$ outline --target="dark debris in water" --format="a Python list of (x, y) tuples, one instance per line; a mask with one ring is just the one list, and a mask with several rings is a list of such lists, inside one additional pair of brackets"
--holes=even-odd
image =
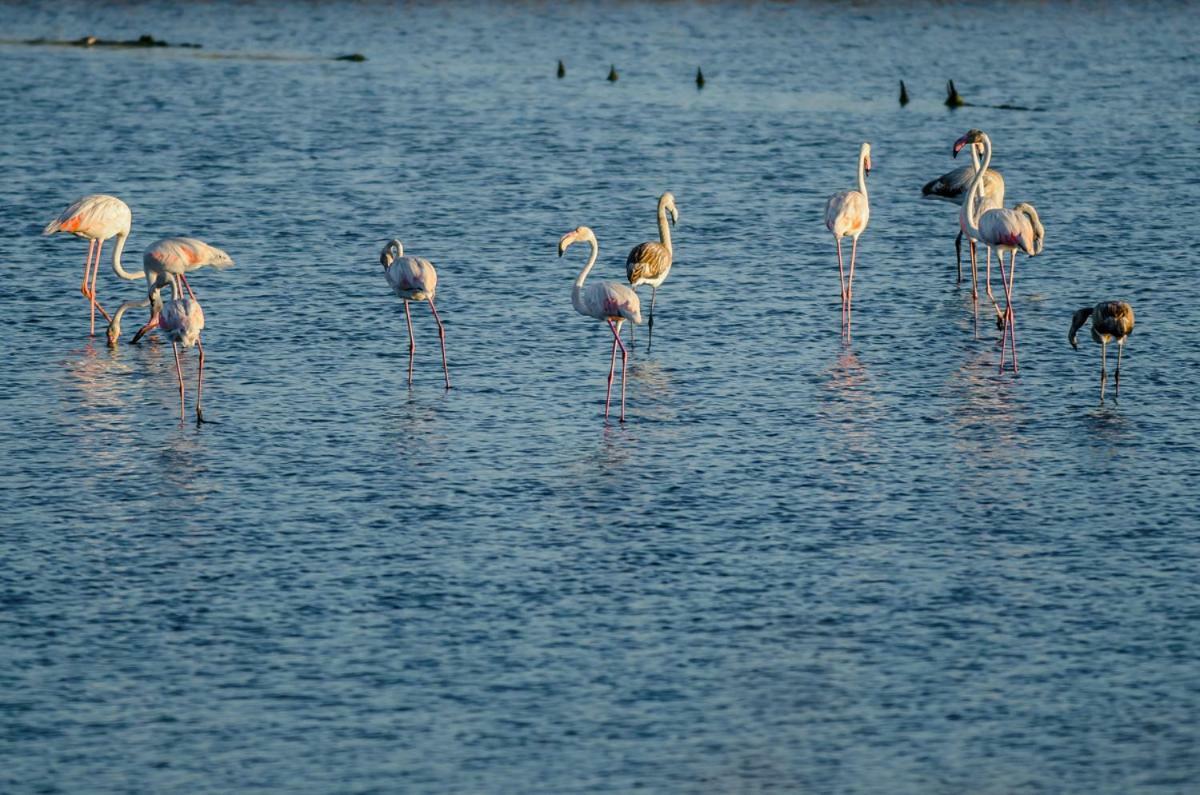
[(337, 61), (358, 62), (363, 62), (367, 60), (366, 56), (365, 56), (360, 53), (355, 53), (338, 56), (333, 60)]
[(93, 35), (88, 35), (76, 40), (56, 40), (44, 38), (25, 40), (25, 44), (48, 46), (113, 47), (135, 48), (156, 47), (173, 47), (199, 49), (203, 45), (196, 43), (171, 43), (148, 34), (144, 34), (138, 38), (131, 40), (105, 40)]

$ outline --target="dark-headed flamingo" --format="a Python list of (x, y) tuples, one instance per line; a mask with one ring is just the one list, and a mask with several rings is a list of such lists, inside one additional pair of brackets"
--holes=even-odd
[(1106, 347), (1108, 342), (1115, 341), (1119, 349), (1115, 380), (1115, 393), (1119, 395), (1120, 368), (1124, 342), (1133, 329), (1135, 321), (1134, 312), (1130, 304), (1122, 301), (1101, 302), (1093, 307), (1081, 308), (1074, 313), (1068, 335), (1068, 339), (1073, 348), (1077, 350), (1077, 332), (1091, 317), (1091, 334), (1093, 341), (1102, 346), (1102, 366), (1100, 379), (1101, 389), (1101, 400), (1103, 401), (1106, 382)]

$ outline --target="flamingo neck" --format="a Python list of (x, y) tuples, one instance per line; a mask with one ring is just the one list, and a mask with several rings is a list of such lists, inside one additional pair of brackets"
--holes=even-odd
[[(977, 211), (979, 196), (984, 175), (989, 167), (992, 154), (992, 146), (989, 136), (983, 134), (984, 156), (982, 165), (976, 164), (975, 175), (968, 190), (967, 198), (963, 211), (963, 223), (964, 229), (969, 237), (975, 240), (980, 240), (979, 233)], [(972, 145), (973, 152), (974, 156), (974, 145)]]
[(866, 157), (864, 152), (860, 152), (858, 164), (858, 189), (866, 199), (868, 196), (865, 167)]
[(582, 302), (581, 293), (585, 280), (596, 262), (598, 255), (598, 244), (594, 237), (589, 240), (591, 247), (591, 253), (589, 259), (578, 275), (574, 283), (572, 295), (572, 302), (577, 311), (587, 315)]
[(658, 209), (658, 223), (661, 243), (667, 249), (669, 253), (673, 253), (671, 236), (665, 203), (660, 201)]
[(121, 258), (128, 234), (128, 230), (117, 235), (113, 252), (112, 267), (115, 274), (119, 277), (126, 280), (137, 280), (145, 277), (145, 271), (131, 273), (124, 270), (121, 263)]

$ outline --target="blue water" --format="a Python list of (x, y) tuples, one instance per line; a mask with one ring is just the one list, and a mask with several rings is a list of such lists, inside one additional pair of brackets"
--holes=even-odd
[[(0, 4), (0, 112), (0, 307), (7, 331), (0, 355), (0, 784), (2, 792), (446, 792), (1191, 793), (1200, 789), (1200, 615), (1196, 313), (1200, 27), (1189, 4), (678, 4), (94, 3)], [(39, 229), (73, 199), (95, 191), (123, 196), (135, 213), (126, 266), (159, 236), (192, 233), (231, 252), (237, 267), (192, 276), (206, 314), (205, 426), (179, 422), (173, 354), (164, 340), (117, 348), (90, 337), (78, 282), (87, 245)], [(950, 144), (973, 125), (991, 134), (1012, 202), (1033, 201), (1048, 231), (1043, 255), (1018, 260), (1016, 305), (1021, 374), (997, 374), (998, 334), (984, 316), (976, 339), (968, 291), (954, 284), (955, 208), (920, 199), (920, 185), (954, 166)], [(602, 417), (610, 333), (572, 310), (569, 290), (587, 250), (556, 257), (557, 238), (581, 223), (596, 229), (601, 256), (592, 278), (622, 278), (625, 252), (655, 235), (654, 202), (668, 188), (679, 202), (675, 267), (658, 296), (653, 352), (631, 356), (626, 424)], [(852, 343), (840, 341), (835, 248), (821, 221), (826, 196), (851, 186), (862, 140), (872, 142), (871, 223), (860, 244)], [(415, 304), (416, 379), (409, 389), (404, 315), (377, 262), (390, 237), (436, 263), (454, 390), (443, 390), (435, 327), (425, 305)], [(1071, 312), (1106, 298), (1132, 301), (1139, 323), (1125, 350), (1120, 400), (1098, 400), (1098, 346), (1066, 344)], [(203, 43), (203, 50), (30, 47), (15, 39), (135, 36)], [(144, 295), (144, 284), (118, 281), (105, 264), (98, 285), (105, 307)], [(969, 102), (1040, 107), (1035, 113), (941, 105), (947, 77)], [(196, 355), (185, 357), (190, 411)], [(902, 77), (914, 102), (895, 102)], [(359, 51), (364, 64), (328, 60)]]

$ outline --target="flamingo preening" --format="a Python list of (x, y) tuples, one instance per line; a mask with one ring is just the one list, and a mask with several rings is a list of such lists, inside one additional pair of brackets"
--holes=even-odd
[(151, 316), (148, 323), (140, 328), (131, 342), (137, 343), (145, 334), (159, 326), (159, 316), (152, 296), (164, 287), (170, 286), (175, 300), (181, 299), (185, 288), (191, 300), (196, 301), (185, 274), (203, 267), (211, 267), (221, 270), (234, 266), (234, 260), (223, 250), (192, 237), (171, 237), (161, 239), (152, 244), (143, 254), (144, 275), (147, 283), (147, 298), (139, 301), (128, 301), (122, 304), (110, 320), (107, 336), (109, 345), (114, 347), (120, 335), (120, 319), (128, 309), (151, 306)]
[(437, 283), (437, 275), (433, 264), (427, 259), (404, 255), (402, 243), (394, 238), (386, 244), (380, 256), (380, 262), (385, 271), (385, 277), (395, 293), (403, 300), (409, 338), (409, 354), (408, 383), (412, 384), (415, 343), (409, 305), (409, 301), (427, 301), (438, 327), (444, 369), (446, 390), (451, 388), (446, 353), (444, 327), (437, 312), (434, 301)]
[[(922, 197), (947, 201), (960, 206), (964, 205), (968, 188), (979, 166), (981, 145), (972, 145), (971, 152), (973, 164), (954, 169), (927, 183), (922, 188)], [(1004, 206), (1005, 183), (1002, 174), (994, 169), (988, 169), (985, 173), (983, 184), (984, 196), (980, 206), (985, 210)], [(961, 248), (965, 225), (960, 212), (958, 233), (955, 240), (957, 273), (957, 283), (962, 283)], [(977, 280), (975, 266), (975, 241), (968, 239), (970, 264), (972, 268), (972, 297), (977, 300)], [(987, 252), (988, 286), (990, 296), (990, 247)]]
[(90, 334), (95, 334), (95, 314), (98, 309), (107, 321), (112, 319), (96, 299), (96, 283), (103, 242), (116, 236), (112, 262), (114, 272), (123, 279), (140, 279), (143, 273), (126, 273), (121, 266), (121, 254), (130, 231), (132, 217), (130, 209), (122, 200), (110, 195), (97, 194), (83, 197), (69, 206), (44, 228), (43, 234), (69, 233), (89, 240), (89, 249), (80, 290), (91, 306)]
[(153, 313), (158, 319), (158, 325), (171, 341), (175, 359), (180, 395), (181, 422), (185, 416), (185, 390), (179, 352), (179, 344), (186, 348), (197, 347), (199, 354), (196, 409), (197, 425), (205, 421), (201, 410), (203, 375), (205, 356), (200, 336), (205, 324), (204, 314), (198, 301), (193, 298), (179, 298), (163, 303), (160, 291), (154, 291), (150, 298)]
[[(630, 251), (626, 263), (626, 272), (629, 283), (635, 288), (645, 283), (652, 287), (652, 300), (648, 321), (648, 337), (647, 352), (652, 344), (654, 309), (657, 289), (667, 278), (673, 262), (673, 250), (670, 227), (677, 223), (678, 215), (673, 194), (669, 191), (663, 193), (658, 202), (657, 213), (660, 241), (643, 242)], [(631, 343), (634, 326), (631, 324)]]
[[(852, 286), (856, 256), (857, 240), (867, 226), (869, 219), (869, 207), (866, 178), (871, 169), (870, 144), (865, 142), (861, 145), (858, 160), (858, 189), (839, 192), (828, 198), (825, 214), (825, 224), (836, 240), (842, 299), (842, 318), (843, 334), (849, 337), (851, 316)], [(841, 240), (845, 236), (852, 237), (852, 248), (849, 278), (844, 275)]]
[(1077, 350), (1077, 331), (1091, 318), (1091, 334), (1093, 341), (1102, 346), (1102, 364), (1100, 380), (1101, 390), (1101, 400), (1103, 401), (1106, 383), (1106, 347), (1108, 342), (1115, 341), (1118, 345), (1118, 359), (1115, 377), (1115, 393), (1119, 395), (1120, 368), (1124, 342), (1133, 329), (1135, 321), (1134, 312), (1130, 304), (1122, 301), (1101, 302), (1093, 307), (1081, 308), (1074, 313), (1068, 335), (1068, 339), (1073, 348)]
[(591, 245), (591, 255), (575, 280), (572, 293), (572, 304), (579, 313), (607, 322), (613, 335), (613, 345), (606, 394), (605, 417), (609, 415), (612, 384), (614, 378), (616, 351), (620, 345), (622, 357), (621, 408), (620, 421), (625, 422), (625, 392), (627, 351), (620, 339), (620, 327), (626, 319), (637, 325), (641, 323), (640, 301), (635, 291), (628, 286), (610, 281), (592, 283), (584, 287), (584, 283), (598, 256), (598, 242), (592, 230), (584, 225), (562, 236), (557, 247), (560, 258), (569, 246), (576, 242), (585, 241)]
[[(983, 143), (984, 149), (984, 161), (971, 183), (962, 216), (968, 236), (996, 249), (1006, 298), (1006, 309), (1002, 316), (997, 307), (997, 322), (1004, 330), (1001, 342), (1000, 370), (1003, 371), (1005, 340), (1011, 341), (1014, 373), (1018, 371), (1015, 331), (1015, 315), (1013, 301), (1016, 253), (1018, 248), (1029, 256), (1034, 256), (1043, 250), (1045, 232), (1035, 208), (1027, 203), (1017, 204), (1013, 209), (997, 208), (981, 212), (978, 207), (981, 196), (981, 182), (989, 166), (992, 154), (991, 139), (979, 129), (971, 129), (954, 143), (954, 154), (967, 144)], [(1003, 256), (1010, 252), (1010, 265), (1006, 277)]]

